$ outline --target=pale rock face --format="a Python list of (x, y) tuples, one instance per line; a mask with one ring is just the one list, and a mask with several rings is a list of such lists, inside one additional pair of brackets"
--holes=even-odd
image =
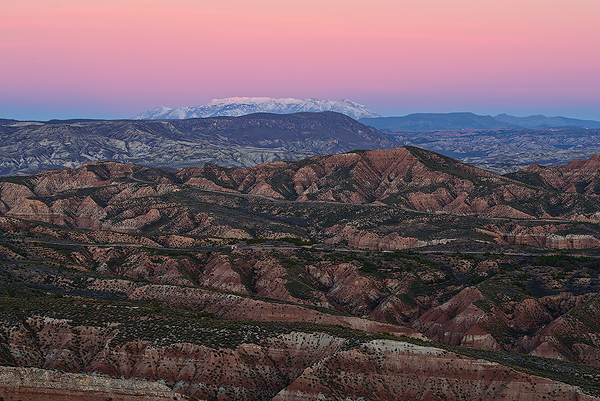
[(546, 225), (534, 227), (529, 227), (518, 224), (514, 224), (506, 227), (499, 227), (492, 225), (487, 226), (493, 230), (487, 233), (493, 232), (499, 243), (511, 245), (527, 245), (552, 248), (565, 249), (582, 249), (600, 246), (600, 240), (590, 235), (573, 234), (561, 235), (555, 234), (558, 230), (556, 226), (552, 225)]
[(263, 97), (235, 97), (223, 99), (214, 99), (208, 104), (195, 107), (184, 107), (173, 109), (164, 106), (151, 109), (132, 118), (136, 120), (157, 119), (178, 119), (201, 118), (220, 116), (240, 116), (255, 113), (263, 113), (286, 114), (301, 112), (313, 112), (332, 111), (347, 115), (355, 119), (374, 117), (380, 117), (377, 113), (369, 110), (364, 106), (346, 99), (336, 101), (313, 99), (304, 99), (282, 98), (278, 99)]
[[(398, 342), (383, 340), (376, 340), (352, 350), (339, 352), (326, 358), (318, 364), (306, 369), (302, 375), (283, 390), (278, 393), (274, 401), (348, 399), (356, 400), (361, 399), (396, 400), (404, 399), (419, 400), (449, 399), (512, 400), (591, 400), (595, 399), (579, 392), (577, 388), (566, 384), (517, 372), (504, 366), (463, 356), (433, 348)], [(343, 394), (345, 398), (340, 398), (337, 394)]]
[(116, 401), (140, 401), (150, 399), (161, 401), (179, 399), (183, 397), (164, 385), (154, 382), (136, 380), (118, 379), (100, 376), (75, 373), (68, 373), (34, 368), (8, 367), (0, 366), (0, 396), (4, 399), (20, 399), (32, 401), (59, 401), (67, 399), (74, 399), (86, 401), (104, 401), (108, 399)]

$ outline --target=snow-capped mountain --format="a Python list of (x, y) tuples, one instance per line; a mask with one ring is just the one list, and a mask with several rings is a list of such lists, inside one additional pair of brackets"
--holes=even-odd
[(173, 109), (163, 106), (151, 109), (132, 118), (137, 120), (154, 119), (178, 119), (201, 118), (220, 116), (239, 116), (261, 112), (279, 114), (287, 114), (299, 112), (311, 112), (332, 111), (344, 114), (354, 119), (380, 116), (378, 114), (361, 105), (346, 99), (337, 101), (314, 99), (315, 98), (301, 100), (292, 98), (282, 98), (278, 99), (265, 97), (234, 97), (223, 99), (214, 99), (208, 104), (195, 107), (184, 107)]

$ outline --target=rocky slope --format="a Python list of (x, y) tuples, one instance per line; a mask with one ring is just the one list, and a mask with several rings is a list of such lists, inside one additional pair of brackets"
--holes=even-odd
[[(80, 310), (71, 314), (78, 322), (46, 316), (30, 316), (18, 323), (8, 324), (3, 316), (4, 334), (8, 340), (3, 343), (3, 355), (19, 366), (37, 366), (37, 369), (3, 368), (0, 373), (4, 377), (0, 389), (9, 397), (18, 396), (33, 400), (63, 396), (94, 400), (107, 395), (114, 399), (133, 400), (143, 396), (159, 399), (182, 399), (163, 385), (147, 383), (160, 380), (178, 393), (200, 399), (244, 400), (341, 399), (364, 397), (377, 400), (416, 399), (524, 399), (591, 400), (596, 398), (584, 395), (575, 386), (520, 372), (500, 364), (459, 354), (428, 345), (417, 345), (392, 339), (374, 340), (357, 332), (346, 333), (332, 326), (322, 328), (339, 334), (321, 332), (317, 326), (302, 332), (295, 330), (282, 333), (262, 330), (249, 321), (242, 327), (205, 318), (195, 318), (194, 331), (207, 331), (214, 345), (206, 345), (201, 338), (184, 333), (181, 326), (192, 323), (184, 317), (180, 322), (166, 316), (174, 311), (160, 313), (143, 306), (134, 308), (138, 321), (133, 332), (129, 326), (125, 337), (119, 332), (126, 329), (124, 322), (133, 317), (125, 311), (127, 304), (103, 305), (89, 300), (84, 304), (76, 300), (71, 308), (64, 302), (62, 310), (46, 311), (54, 315), (66, 315), (74, 307)], [(101, 373), (103, 377), (61, 373), (38, 368), (55, 369), (70, 372)], [(241, 328), (244, 336), (233, 342), (229, 342), (230, 333), (238, 333)], [(581, 371), (593, 381), (599, 376), (594, 373)], [(181, 316), (192, 316), (193, 312), (178, 311)], [(89, 325), (100, 318), (105, 322), (101, 325)], [(187, 334), (187, 342), (178, 341)], [(117, 381), (106, 377), (121, 377)], [(31, 308), (31, 301), (24, 308)], [(90, 312), (100, 315), (94, 318)]]
[[(498, 400), (541, 400), (549, 398), (554, 399), (590, 400), (595, 399), (581, 393), (574, 387), (522, 374), (498, 364), (464, 357), (438, 349), (397, 342), (380, 340), (368, 343), (357, 349), (339, 353), (327, 358), (317, 365), (307, 370), (296, 380), (272, 399), (277, 401), (307, 399), (346, 400), (348, 396), (357, 399), (391, 400), (406, 399), (416, 400), (461, 399)], [(395, 380), (388, 380), (391, 375)]]
[(538, 165), (534, 165), (509, 175), (511, 177), (518, 180), (536, 185), (539, 185), (555, 191), (571, 193), (579, 193), (592, 196), (596, 196), (600, 195), (600, 154), (597, 154), (586, 160), (575, 160), (565, 166), (543, 167)]
[[(176, 266), (171, 277), (194, 277), (194, 272), (209, 273), (214, 281), (199, 285), (215, 286), (221, 276), (224, 288), (241, 281), (253, 298), (201, 288), (189, 281), (182, 286), (106, 276), (122, 271), (120, 266), (101, 256), (95, 261), (77, 258), (85, 252), (69, 243), (59, 246), (42, 246), (50, 231), (24, 228), (35, 243), (3, 242), (15, 257), (5, 254), (1, 261), (3, 273), (0, 279), (0, 362), (4, 364), (150, 380), (161, 380), (178, 392), (201, 399), (245, 400), (368, 397), (373, 399), (494, 398), (502, 395), (510, 399), (521, 397), (588, 400), (572, 386), (520, 373), (507, 366), (589, 387), (600, 374), (588, 366), (598, 364), (599, 346), (595, 344), (598, 303), (595, 294), (528, 297), (510, 281), (494, 284), (493, 272), (501, 270), (495, 277), (519, 278), (519, 270), (508, 272), (499, 259), (476, 260), (447, 255), (432, 255), (430, 259), (405, 254), (379, 265), (386, 253), (369, 256), (340, 255), (351, 262), (328, 260), (328, 253), (307, 254), (303, 248), (285, 251), (288, 261), (275, 262), (280, 251), (248, 248), (203, 258), (199, 250), (164, 251), (132, 247), (141, 256), (128, 259), (129, 271), (156, 282), (169, 281), (158, 266)], [(422, 337), (411, 325), (435, 340), (465, 346), (514, 352), (466, 356), (432, 347), (419, 347), (387, 338), (384, 342), (370, 342), (384, 332)], [(588, 368), (519, 356), (531, 349), (533, 354), (562, 359), (585, 361)], [(460, 284), (473, 274), (492, 277), (474, 288)], [(445, 277), (438, 264), (447, 261), (457, 279)], [(505, 366), (471, 358), (502, 356)], [(140, 243), (140, 237), (121, 234), (121, 240)], [(287, 301), (283, 303), (257, 298), (257, 293)], [(443, 298), (464, 287), (457, 295), (444, 302)], [(20, 395), (33, 393), (21, 386)], [(88, 245), (92, 253), (101, 247)], [(306, 287), (313, 293), (306, 298)], [(386, 322), (401, 322), (405, 327)], [(352, 316), (344, 311), (373, 320)]]
[[(396, 252), (366, 254), (362, 252), (346, 253), (299, 247), (247, 245), (235, 248), (210, 246), (189, 248), (180, 247), (191, 242), (178, 239), (180, 248), (161, 248), (160, 243), (175, 245), (174, 238), (122, 235), (95, 237), (70, 235), (70, 230), (14, 225), (11, 229), (6, 219), (4, 228), (19, 233), (25, 231), (30, 239), (21, 245), (7, 242), (0, 248), (4, 259), (14, 261), (5, 266), (3, 282), (9, 288), (17, 284), (55, 291), (72, 296), (82, 295), (150, 304), (155, 303), (204, 311), (220, 318), (244, 321), (291, 323), (297, 321), (331, 325), (373, 333), (389, 333), (473, 348), (524, 353), (581, 362), (600, 367), (600, 344), (597, 340), (598, 298), (596, 293), (600, 287), (600, 278), (597, 260), (570, 256), (502, 256), (490, 254), (468, 255), (438, 252), (420, 256)], [(28, 266), (27, 260), (42, 261), (56, 267), (31, 266), (23, 270), (18, 265)], [(106, 245), (75, 244), (72, 240), (87, 241), (94, 239), (110, 242)], [(52, 242), (69, 238), (68, 243)]]
[(566, 293), (535, 299), (531, 298), (494, 304), (478, 288), (467, 288), (445, 303), (429, 310), (416, 320), (414, 326), (434, 340), (446, 343), (491, 350), (508, 350), (540, 356), (563, 359), (572, 359), (575, 353), (578, 360), (596, 366), (600, 366), (599, 349), (600, 344), (591, 333), (596, 330), (590, 326), (590, 319), (598, 319), (596, 308), (599, 301), (595, 294), (576, 296)]
[[(569, 249), (579, 249), (596, 246), (600, 203), (597, 197), (568, 191), (561, 192), (500, 176), (472, 167), (438, 154), (413, 147), (402, 147), (390, 150), (360, 151), (337, 155), (316, 157), (297, 162), (279, 162), (262, 164), (251, 168), (231, 169), (209, 164), (196, 168), (186, 168), (175, 172), (109, 162), (90, 162), (80, 168), (46, 172), (27, 177), (0, 178), (0, 213), (8, 217), (45, 222), (75, 228), (118, 231), (130, 233), (152, 231), (171, 234), (186, 234), (217, 238), (314, 238), (329, 244), (346, 244), (354, 247), (381, 250), (395, 250), (449, 243), (458, 239), (477, 238), (504, 244), (522, 244)], [(515, 223), (524, 219), (530, 222), (521, 226)], [(589, 223), (583, 230), (582, 223)]]
[[(598, 205), (595, 201), (552, 192), (481, 170), (435, 153), (412, 147), (402, 147), (389, 150), (354, 152), (338, 155), (313, 158), (297, 163), (282, 162), (261, 165), (251, 168), (232, 170), (209, 165), (194, 169), (184, 169), (176, 175), (182, 182), (208, 189), (238, 192), (288, 200), (351, 203), (384, 203), (422, 212), (440, 212), (487, 217), (529, 218), (536, 217), (586, 218), (594, 221)], [(560, 202), (561, 208), (553, 207)]]

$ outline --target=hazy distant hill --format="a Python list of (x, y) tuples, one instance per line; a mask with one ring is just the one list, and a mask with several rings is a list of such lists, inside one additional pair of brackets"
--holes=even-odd
[(542, 115), (536, 115), (525, 117), (515, 117), (504, 113), (493, 117), (497, 120), (527, 128), (542, 128), (565, 127), (597, 128), (600, 128), (600, 121), (584, 120), (556, 116), (558, 117), (549, 117)]
[(418, 113), (400, 117), (361, 118), (359, 121), (364, 124), (380, 129), (397, 130), (448, 130), (471, 129), (499, 129), (516, 128), (513, 124), (499, 121), (490, 116), (482, 116), (467, 112), (458, 112), (456, 113)]
[(313, 112), (332, 111), (347, 115), (355, 119), (370, 117), (378, 117), (378, 114), (361, 105), (346, 99), (337, 101), (314, 99), (315, 98), (301, 100), (292, 98), (283, 98), (277, 99), (265, 97), (235, 97), (223, 99), (214, 99), (209, 104), (192, 107), (184, 107), (173, 109), (163, 106), (151, 109), (132, 118), (136, 120), (157, 119), (178, 119), (201, 118), (221, 116), (240, 116), (255, 113), (263, 113), (286, 114), (302, 112)]
[(600, 129), (600, 121), (583, 120), (561, 117), (548, 117), (541, 115), (537, 115), (525, 117), (515, 117), (504, 113), (493, 116), (483, 116), (468, 112), (458, 112), (456, 113), (419, 113), (398, 117), (391, 117), (361, 118), (360, 122), (376, 128), (397, 131), (421, 131), (426, 130), (497, 129), (520, 128), (562, 128), (566, 127)]

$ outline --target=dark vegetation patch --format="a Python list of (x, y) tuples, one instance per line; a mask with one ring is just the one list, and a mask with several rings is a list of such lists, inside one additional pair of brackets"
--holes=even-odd
[(285, 286), (292, 296), (303, 300), (310, 300), (315, 298), (317, 290), (321, 287), (319, 283), (310, 276), (306, 271), (303, 265), (298, 263), (298, 260), (294, 260), (286, 258), (281, 258), (280, 261), (281, 265), (285, 268), (287, 272), (285, 278), (289, 281), (285, 282)]
[(435, 171), (441, 171), (460, 178), (478, 182), (480, 177), (471, 171), (473, 168), (447, 156), (412, 146), (406, 146), (410, 153), (417, 157), (424, 165)]
[(554, 188), (546, 184), (539, 173), (533, 172), (518, 171), (516, 172), (507, 174), (504, 176), (517, 181), (519, 181), (529, 185), (543, 188), (554, 191)]

